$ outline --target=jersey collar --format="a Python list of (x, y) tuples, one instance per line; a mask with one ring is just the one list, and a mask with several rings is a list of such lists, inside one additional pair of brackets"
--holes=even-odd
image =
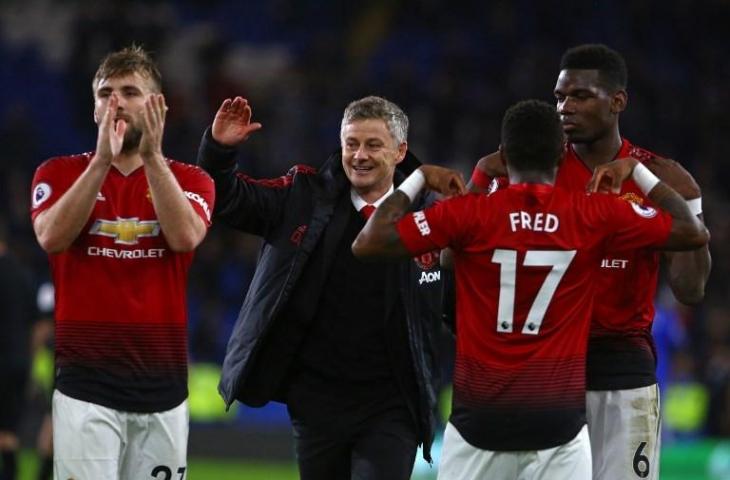
[[(621, 146), (612, 160), (615, 160), (628, 157), (633, 146), (629, 140), (622, 138)], [(590, 170), (581, 157), (577, 153), (574, 149), (572, 143), (566, 143), (566, 149), (567, 155), (572, 157), (576, 160), (587, 169)]]

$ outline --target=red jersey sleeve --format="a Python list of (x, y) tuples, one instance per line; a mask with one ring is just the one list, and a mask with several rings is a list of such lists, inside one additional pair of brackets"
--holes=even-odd
[(402, 243), (411, 254), (418, 255), (438, 249), (442, 249), (446, 247), (459, 247), (468, 233), (471, 217), (465, 213), (470, 211), (469, 204), (473, 202), (479, 194), (472, 194), (465, 196), (453, 198), (437, 203), (431, 207), (424, 210), (407, 213), (396, 225)]
[(634, 202), (615, 197), (607, 197), (603, 210), (607, 225), (614, 231), (607, 245), (611, 250), (620, 251), (649, 247), (658, 248), (665, 244), (670, 233), (672, 224), (672, 217), (667, 213), (649, 206), (644, 206)]
[(185, 195), (188, 199), (195, 210), (205, 222), (207, 227), (211, 225), (211, 221), (215, 198), (215, 186), (211, 177), (199, 167), (189, 165), (185, 165), (176, 176)]
[(84, 155), (69, 157), (56, 157), (43, 162), (36, 170), (31, 187), (31, 219), (34, 220), (43, 211), (54, 205), (73, 184), (88, 163), (88, 159)]

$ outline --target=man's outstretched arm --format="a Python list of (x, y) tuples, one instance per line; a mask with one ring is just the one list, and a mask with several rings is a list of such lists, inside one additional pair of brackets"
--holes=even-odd
[(352, 251), (357, 258), (394, 258), (410, 256), (410, 254), (403, 244), (396, 226), (398, 222), (408, 211), (413, 200), (424, 187), (448, 196), (460, 195), (466, 193), (466, 188), (460, 174), (453, 170), (431, 165), (423, 165), (412, 174), (379, 206), (358, 235), (352, 245)]
[(498, 150), (479, 159), (474, 168), (471, 178), (467, 184), (467, 188), (469, 192), (478, 193), (487, 193), (494, 178), (503, 177), (507, 177), (507, 170), (500, 151)]
[(645, 166), (632, 157), (613, 161), (596, 167), (588, 186), (588, 192), (605, 191), (610, 191), (617, 195), (620, 191), (622, 182), (630, 177), (647, 197), (672, 217), (671, 229), (665, 243), (660, 247), (664, 250), (679, 251), (693, 250), (705, 246), (709, 240), (709, 233), (705, 227), (691, 212), (689, 207), (680, 195), (670, 186), (659, 179)]

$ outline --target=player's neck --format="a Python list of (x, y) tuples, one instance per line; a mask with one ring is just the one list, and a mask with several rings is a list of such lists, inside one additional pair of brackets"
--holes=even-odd
[(583, 143), (572, 143), (571, 146), (586, 166), (592, 170), (596, 167), (614, 160), (621, 148), (622, 141), (617, 127), (611, 134), (591, 142)]
[(118, 171), (124, 175), (127, 175), (143, 165), (141, 157), (137, 151), (133, 151), (135, 152), (122, 153), (113, 159), (112, 164)]
[(508, 169), (508, 173), (510, 184), (518, 184), (522, 183), (539, 184), (554, 185), (555, 179), (555, 172), (550, 173), (539, 171), (513, 171)]

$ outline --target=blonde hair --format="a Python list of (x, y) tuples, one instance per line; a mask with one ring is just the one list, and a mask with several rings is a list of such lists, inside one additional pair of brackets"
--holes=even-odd
[(92, 82), (92, 89), (95, 90), (99, 83), (104, 79), (138, 73), (144, 78), (150, 80), (153, 88), (157, 92), (161, 92), (161, 75), (159, 70), (148, 53), (141, 46), (134, 45), (109, 54), (103, 59), (96, 72)]

